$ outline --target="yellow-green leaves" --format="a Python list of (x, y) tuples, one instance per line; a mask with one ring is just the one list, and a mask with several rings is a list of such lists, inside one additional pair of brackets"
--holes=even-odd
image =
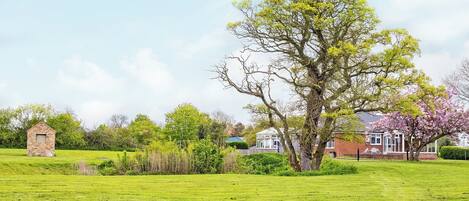
[(250, 0), (233, 0), (232, 3), (236, 8), (241, 9), (247, 9), (252, 5), (252, 1)]
[(232, 30), (236, 29), (240, 24), (241, 26), (241, 22), (229, 22), (227, 25), (227, 29)]
[(306, 12), (313, 13), (317, 13), (318, 9), (311, 6), (305, 3), (300, 2), (290, 3), (290, 9), (295, 12), (299, 12), (308, 13)]
[(336, 57), (350, 55), (354, 55), (358, 52), (358, 48), (356, 46), (349, 42), (345, 42), (341, 41), (335, 46), (329, 48), (328, 50), (328, 54), (333, 57)]

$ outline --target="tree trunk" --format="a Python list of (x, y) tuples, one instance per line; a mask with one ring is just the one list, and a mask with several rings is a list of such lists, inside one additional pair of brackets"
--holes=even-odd
[(416, 152), (412, 145), (410, 145), (409, 150), (409, 158), (410, 156), (409, 160), (412, 161), (416, 161), (419, 159), (417, 158), (416, 160), (415, 156), (416, 156), (415, 154)]
[(306, 116), (300, 141), (301, 151), (301, 166), (303, 171), (314, 170), (320, 169), (319, 168), (321, 161), (316, 159), (319, 155), (317, 155), (315, 150), (317, 149), (318, 140), (317, 138), (318, 134), (319, 122), (323, 107), (322, 106), (322, 100), (319, 91), (312, 90), (308, 95), (306, 107)]
[(321, 165), (324, 154), (325, 148), (325, 144), (327, 143), (320, 142), (319, 141), (318, 146), (314, 154), (313, 155), (313, 159), (311, 165), (311, 169), (314, 170), (319, 170)]
[(290, 166), (295, 170), (293, 171), (300, 172), (301, 172), (302, 168), (301, 167), (299, 163), (298, 165), (298, 160), (295, 158), (293, 158), (297, 156), (296, 155), (294, 156), (290, 154), (289, 156), (289, 160)]
[(412, 157), (413, 161), (417, 161), (421, 160), (419, 158), (419, 156), (422, 150), (425, 146), (420, 146), (420, 148), (419, 146), (415, 152), (414, 152)]
[(300, 150), (301, 152), (300, 159), (301, 165), (301, 169), (302, 171), (306, 171), (311, 170), (312, 154), (312, 149), (311, 151), (310, 146), (301, 146)]

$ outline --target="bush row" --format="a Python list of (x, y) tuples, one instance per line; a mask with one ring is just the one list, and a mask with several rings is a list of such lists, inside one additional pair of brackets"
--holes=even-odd
[(153, 174), (210, 174), (229, 173), (248, 174), (267, 175), (290, 176), (304, 176), (333, 175), (352, 174), (357, 173), (357, 168), (351, 165), (345, 164), (329, 158), (325, 158), (321, 166), (321, 171), (299, 172), (293, 171), (290, 167), (286, 156), (281, 154), (273, 153), (264, 153), (241, 156), (234, 148), (221, 149), (208, 140), (203, 140), (196, 143), (192, 144), (186, 149), (181, 149), (173, 142), (154, 142), (143, 151), (139, 151), (130, 156), (125, 152), (115, 161), (111, 160), (105, 161), (97, 166), (98, 172), (102, 175), (130, 175)]
[(466, 148), (454, 146), (443, 146), (442, 148), (441, 146), (439, 153), (441, 158), (447, 159), (460, 160), (468, 160), (469, 158), (469, 148)]
[(201, 140), (201, 141), (191, 144), (185, 149), (179, 148), (175, 142), (154, 142), (144, 150), (135, 152), (134, 156), (130, 156), (125, 152), (119, 157), (117, 161), (110, 160), (102, 162), (98, 167), (99, 173), (103, 175), (128, 175), (151, 174), (211, 174), (231, 172), (237, 169), (237, 160), (238, 156), (234, 149), (231, 148), (223, 150), (208, 140)]
[(227, 145), (236, 149), (248, 149), (249, 147), (249, 145), (245, 142), (229, 142), (231, 143), (227, 143)]

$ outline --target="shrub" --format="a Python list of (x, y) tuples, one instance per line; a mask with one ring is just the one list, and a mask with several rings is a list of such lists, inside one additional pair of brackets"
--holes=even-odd
[(204, 174), (208, 173), (211, 174), (216, 173), (220, 173), (222, 168), (223, 162), (223, 156), (219, 148), (209, 140), (202, 140), (192, 145), (190, 150), (192, 154), (193, 167), (194, 172)]
[(118, 173), (117, 169), (114, 167), (106, 167), (104, 168), (99, 170), (99, 172), (101, 175), (108, 176), (113, 175), (117, 175)]
[(98, 172), (102, 175), (114, 175), (118, 174), (118, 172), (116, 168), (115, 164), (113, 160), (106, 160), (102, 162), (97, 166)]
[(442, 146), (439, 151), (440, 157), (444, 158), (444, 159), (463, 160), (468, 160), (469, 158), (469, 148), (458, 147), (454, 146)]
[(228, 147), (222, 151), (223, 157), (223, 165), (222, 172), (225, 173), (239, 173), (239, 169), (240, 169), (239, 165), (239, 161), (240, 155), (238, 151), (234, 148), (232, 147)]
[(249, 145), (245, 142), (231, 142), (227, 144), (228, 146), (233, 147), (237, 149), (249, 149)]
[(280, 154), (274, 153), (258, 153), (260, 154), (255, 154), (243, 156), (241, 161), (241, 165), (244, 172), (250, 174), (261, 174), (261, 175), (277, 173), (278, 172), (290, 170), (286, 156)]
[(239, 167), (238, 163), (239, 153), (233, 148), (229, 148), (222, 150), (209, 140), (203, 140), (192, 144), (186, 149), (179, 148), (175, 142), (154, 142), (148, 146), (145, 150), (135, 152), (131, 158), (127, 153), (123, 151), (123, 155), (118, 155), (118, 160), (114, 161), (110, 160), (104, 161), (98, 165), (98, 170), (101, 175), (130, 175), (153, 174), (189, 174), (193, 173), (206, 174), (210, 174), (226, 172), (239, 172)]
[(330, 175), (338, 175), (351, 174), (355, 174), (359, 171), (358, 170), (355, 166), (347, 164), (344, 164), (330, 158), (324, 158), (319, 171), (312, 171), (296, 172), (292, 170), (286, 170), (277, 172), (275, 175), (280, 176), (311, 176)]
[(357, 166), (356, 168), (355, 166), (348, 164), (344, 164), (330, 158), (325, 158), (322, 163), (321, 165), (320, 172), (323, 175), (335, 175), (354, 174), (358, 172)]
[(150, 174), (187, 174), (191, 173), (192, 166), (191, 165), (191, 158), (189, 154), (186, 150), (179, 148), (176, 143), (172, 142), (156, 141), (149, 145), (143, 154), (141, 153), (137, 153), (136, 156), (139, 170), (137, 171), (144, 172)]
[(131, 170), (135, 162), (132, 158), (128, 156), (126, 150), (125, 152), (124, 150), (122, 158), (119, 154), (118, 157), (118, 162), (116, 163), (116, 167), (117, 171), (121, 174), (125, 174), (127, 171)]

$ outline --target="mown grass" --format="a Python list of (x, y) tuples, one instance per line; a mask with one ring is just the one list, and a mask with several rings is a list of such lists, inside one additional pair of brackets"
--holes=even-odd
[[(23, 174), (21, 170), (8, 173), (0, 172), (0, 200), (138, 200), (469, 200), (469, 161), (453, 161), (439, 160), (416, 163), (399, 161), (344, 161), (353, 164), (359, 168), (359, 173), (351, 175), (318, 176), (312, 177), (289, 177), (246, 175), (190, 175), (168, 176), (94, 176), (62, 175), (57, 173), (53, 175)], [(71, 163), (81, 160), (85, 160), (97, 162), (102, 157), (115, 157), (117, 152), (58, 151), (58, 157), (53, 159), (33, 158), (11, 154), (12, 150), (0, 150), (0, 171), (4, 171), (4, 160), (19, 164), (52, 163), (63, 161)], [(35, 169), (18, 165), (18, 168)]]

